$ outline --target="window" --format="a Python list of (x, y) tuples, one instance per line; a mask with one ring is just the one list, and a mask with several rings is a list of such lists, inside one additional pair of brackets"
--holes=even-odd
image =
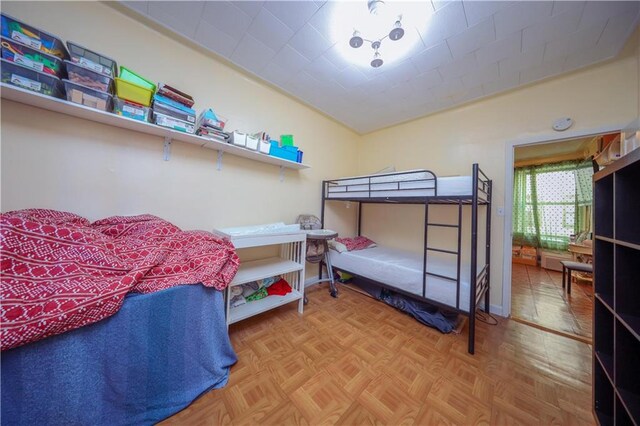
[(590, 163), (563, 162), (546, 165), (516, 168), (514, 175), (514, 215), (513, 236), (516, 243), (551, 249), (566, 250), (570, 235), (590, 229), (589, 210), (591, 203), (591, 179), (592, 169)]

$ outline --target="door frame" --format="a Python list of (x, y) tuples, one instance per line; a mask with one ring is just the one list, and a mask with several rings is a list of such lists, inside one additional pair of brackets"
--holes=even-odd
[(619, 132), (627, 127), (628, 123), (624, 124), (610, 125), (586, 129), (580, 129), (559, 133), (549, 133), (538, 135), (525, 137), (507, 141), (505, 145), (505, 182), (504, 203), (503, 256), (503, 280), (502, 303), (502, 316), (509, 317), (511, 313), (512, 257), (511, 250), (507, 250), (512, 244), (512, 215), (514, 167), (514, 151), (516, 146), (533, 145), (560, 142), (568, 140), (600, 135), (610, 133)]

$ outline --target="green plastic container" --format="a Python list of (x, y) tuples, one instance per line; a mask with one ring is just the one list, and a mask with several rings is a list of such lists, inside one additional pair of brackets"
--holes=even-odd
[(293, 135), (281, 135), (280, 141), (282, 146), (294, 146), (293, 137)]
[(156, 85), (150, 81), (137, 74), (124, 66), (120, 66), (120, 74), (119, 78), (123, 80), (127, 81), (136, 85), (150, 90), (155, 93), (156, 89)]

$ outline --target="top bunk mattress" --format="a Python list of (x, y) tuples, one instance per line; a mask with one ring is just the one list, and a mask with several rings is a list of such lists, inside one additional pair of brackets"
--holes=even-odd
[(424, 170), (412, 170), (407, 172), (354, 177), (330, 181), (327, 187), (326, 199), (355, 198), (415, 197), (436, 196), (472, 196), (472, 176), (435, 177), (431, 172)]
[[(333, 267), (370, 279), (421, 297), (423, 292), (423, 254), (385, 247), (378, 246), (374, 248), (340, 253), (330, 249), (330, 258)], [(451, 307), (456, 308), (456, 282), (427, 274), (425, 297)], [(457, 263), (454, 256), (437, 253), (429, 253), (427, 264), (427, 271), (441, 276), (456, 277)], [(460, 300), (459, 308), (464, 311), (468, 311), (469, 303), (469, 278), (470, 264), (461, 263)]]

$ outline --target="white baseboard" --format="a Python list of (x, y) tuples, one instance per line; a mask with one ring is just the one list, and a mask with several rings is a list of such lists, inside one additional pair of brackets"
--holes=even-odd
[(497, 316), (504, 317), (503, 312), (502, 305), (497, 305), (491, 304), (490, 307), (491, 312), (490, 313)]

